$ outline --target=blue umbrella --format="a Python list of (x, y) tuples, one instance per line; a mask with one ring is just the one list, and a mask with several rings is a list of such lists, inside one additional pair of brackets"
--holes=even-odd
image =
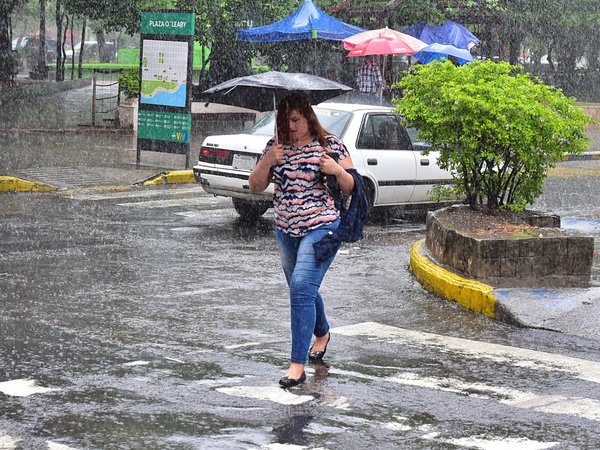
[(422, 63), (425, 64), (435, 60), (449, 59), (450, 56), (457, 58), (457, 63), (461, 65), (471, 61), (474, 59), (469, 50), (458, 48), (452, 45), (446, 44), (433, 43), (425, 47), (413, 55), (418, 60)]
[(429, 25), (422, 22), (408, 27), (404, 29), (405, 33), (418, 38), (423, 41), (429, 44), (435, 43), (450, 44), (458, 48), (469, 49), (473, 46), (480, 44), (480, 40), (475, 36), (465, 27), (457, 23), (451, 21), (447, 21), (442, 24), (435, 26)]
[(321, 39), (330, 40), (342, 40), (358, 33), (366, 31), (362, 28), (348, 24), (328, 15), (321, 10), (310, 0), (305, 0), (295, 12), (280, 21), (264, 26), (246, 29), (238, 29), (237, 36), (239, 41), (250, 42), (275, 42), (280, 41)]
[(345, 23), (325, 13), (310, 0), (304, 0), (294, 13), (274, 23), (259, 27), (237, 30), (237, 41), (250, 42), (271, 42), (301, 40), (314, 40), (314, 73), (318, 63), (316, 41), (317, 39), (334, 40), (342, 40), (366, 30), (359, 27)]

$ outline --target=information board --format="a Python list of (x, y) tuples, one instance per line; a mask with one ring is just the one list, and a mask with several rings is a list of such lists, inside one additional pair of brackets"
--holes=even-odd
[(194, 13), (170, 10), (142, 12), (140, 26), (141, 34), (140, 69), (140, 83), (137, 142), (137, 164), (141, 159), (141, 150), (182, 154), (186, 154), (186, 169), (189, 165), (189, 157), (191, 137), (191, 100), (194, 27), (195, 18)]

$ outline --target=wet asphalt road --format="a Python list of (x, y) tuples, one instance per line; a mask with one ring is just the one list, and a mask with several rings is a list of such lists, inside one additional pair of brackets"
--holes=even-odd
[(591, 448), (600, 447), (600, 342), (541, 330), (519, 329), (488, 319), (426, 293), (406, 270), (410, 245), (425, 233), (422, 221), (403, 220), (398, 214), (369, 224), (365, 240), (341, 249), (322, 287), (334, 332), (324, 366), (309, 366), (307, 383), (287, 393), (276, 385), (287, 364), (289, 348), (288, 299), (274, 242), (272, 212), (255, 224), (240, 222), (227, 199), (208, 196), (197, 186), (164, 186), (120, 192), (76, 191), (70, 196), (51, 194), (7, 194), (0, 197), (0, 448), (96, 449), (401, 448), (413, 449), (488, 448)]
[[(540, 330), (513, 328), (429, 295), (407, 272), (410, 245), (424, 236), (424, 222), (394, 213), (367, 225), (365, 240), (341, 249), (322, 288), (334, 332), (324, 366), (309, 366), (307, 383), (287, 393), (276, 385), (287, 365), (289, 338), (287, 293), (274, 242), (272, 212), (256, 223), (242, 223), (234, 213), (229, 200), (208, 196), (197, 186), (165, 186), (124, 191), (85, 190), (99, 175), (118, 178), (124, 169), (143, 179), (144, 170), (181, 167), (179, 160), (142, 155), (156, 163), (141, 170), (132, 168), (131, 136), (87, 130), (39, 132), (36, 124), (52, 114), (51, 126), (76, 127), (85, 121), (85, 105), (70, 93), (40, 107), (37, 117), (24, 102), (12, 115), (3, 107), (0, 126), (16, 118), (28, 129), (9, 129), (0, 133), (0, 167), (6, 174), (21, 171), (32, 176), (60, 176), (64, 186), (76, 188), (69, 194), (0, 194), (0, 448), (65, 450), (70, 449), (332, 449), (361, 448), (452, 449), (457, 448), (572, 449), (600, 447), (600, 341)], [(537, 206), (570, 217), (600, 218), (599, 162), (560, 163)], [(81, 107), (80, 116), (68, 114)]]

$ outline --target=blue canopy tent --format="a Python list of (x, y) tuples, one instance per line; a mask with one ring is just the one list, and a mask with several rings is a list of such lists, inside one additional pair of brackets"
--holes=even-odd
[(429, 44), (437, 43), (442, 44), (448, 44), (461, 49), (469, 49), (474, 46), (480, 44), (480, 40), (475, 36), (465, 27), (457, 23), (450, 21), (446, 21), (441, 25), (433, 26), (423, 23), (412, 25), (404, 29), (403, 32), (419, 39)]
[(466, 64), (468, 62), (473, 61), (473, 57), (468, 49), (461, 49), (449, 44), (432, 43), (423, 48), (418, 52), (413, 55), (417, 60), (424, 64), (426, 64), (435, 60), (441, 61), (445, 59), (449, 59), (452, 57), (456, 57), (456, 63), (460, 65)]
[(271, 42), (295, 40), (319, 39), (334, 40), (341, 40), (366, 30), (362, 28), (347, 24), (326, 14), (321, 10), (310, 0), (305, 0), (302, 4), (295, 12), (283, 19), (271, 24), (259, 27), (238, 30), (237, 35), (239, 41), (248, 42)]
[(339, 41), (366, 30), (362, 28), (347, 24), (326, 14), (310, 0), (305, 0), (294, 13), (281, 20), (271, 24), (259, 27), (237, 30), (238, 41), (256, 43), (302, 40), (313, 40), (315, 44), (314, 48), (316, 65), (316, 40), (319, 39)]

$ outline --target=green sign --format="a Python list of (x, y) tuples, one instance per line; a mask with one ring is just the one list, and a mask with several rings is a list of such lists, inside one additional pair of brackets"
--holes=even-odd
[(138, 112), (138, 139), (160, 140), (165, 141), (190, 144), (191, 131), (191, 114), (187, 113), (176, 113), (172, 112), (156, 111), (140, 109)]
[(176, 35), (194, 36), (195, 15), (192, 13), (178, 13), (156, 12), (143, 12), (141, 16), (140, 30), (141, 34)]
[(136, 162), (140, 164), (141, 150), (186, 154), (186, 169), (189, 163), (192, 121), (191, 109), (192, 73), (195, 14), (189, 10), (144, 10), (140, 17), (140, 72), (141, 84), (139, 98), (137, 138), (137, 155)]

